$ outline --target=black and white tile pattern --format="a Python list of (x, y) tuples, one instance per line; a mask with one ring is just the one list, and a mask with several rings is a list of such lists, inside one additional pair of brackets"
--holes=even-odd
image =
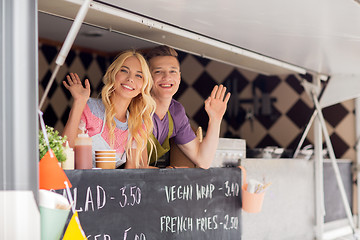
[[(194, 127), (201, 126), (206, 132), (208, 117), (204, 109), (204, 100), (209, 96), (214, 84), (224, 84), (232, 94), (221, 128), (221, 136), (226, 137), (246, 139), (247, 149), (260, 148), (268, 146), (277, 146), (288, 149), (295, 149), (313, 111), (313, 105), (297, 79), (293, 76), (266, 76), (240, 69), (196, 56), (180, 52), (179, 59), (181, 64), (182, 82), (175, 98), (183, 104)], [(89, 78), (91, 85), (92, 97), (98, 97), (102, 86), (102, 77), (113, 56), (109, 56), (75, 50), (71, 50), (65, 64), (61, 68), (51, 89), (43, 108), (45, 122), (61, 132), (66, 122), (72, 102), (71, 96), (67, 90), (62, 86), (62, 82), (70, 71), (78, 73), (81, 79)], [(328, 129), (334, 148), (336, 158), (355, 159), (355, 124), (354, 101), (347, 101), (324, 109), (323, 113), (326, 119)], [(39, 93), (40, 99), (55, 66), (54, 62), (60, 47), (47, 44), (39, 43)], [(303, 146), (313, 143), (313, 133), (311, 129)], [(312, 76), (305, 76), (310, 80)]]

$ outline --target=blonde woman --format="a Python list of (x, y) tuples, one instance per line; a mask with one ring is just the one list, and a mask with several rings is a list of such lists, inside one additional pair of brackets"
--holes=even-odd
[[(67, 137), (70, 146), (74, 147), (75, 139), (80, 131), (79, 126), (84, 126), (88, 134), (93, 140), (93, 153), (97, 148), (104, 149), (116, 149), (117, 155), (117, 167), (132, 168), (144, 168), (148, 167), (147, 147), (147, 141), (153, 129), (152, 117), (155, 107), (155, 103), (150, 94), (153, 83), (149, 69), (145, 59), (141, 54), (135, 51), (126, 51), (117, 57), (109, 67), (103, 79), (105, 85), (101, 91), (102, 99), (89, 98), (90, 94), (90, 84), (88, 79), (85, 80), (85, 86), (84, 88), (77, 74), (70, 73), (67, 77), (67, 81), (63, 82), (64, 86), (69, 90), (74, 99), (70, 115), (63, 132)], [(94, 152), (93, 154), (93, 167), (94, 165)]]

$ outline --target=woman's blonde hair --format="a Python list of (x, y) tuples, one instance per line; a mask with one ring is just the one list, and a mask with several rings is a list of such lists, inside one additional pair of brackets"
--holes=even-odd
[[(114, 118), (116, 113), (114, 108), (115, 104), (111, 101), (111, 97), (114, 91), (115, 76), (123, 65), (124, 61), (130, 57), (135, 57), (140, 61), (143, 77), (143, 85), (141, 89), (141, 93), (132, 99), (128, 108), (129, 112), (128, 123), (128, 130), (131, 137), (128, 139), (126, 147), (127, 160), (135, 161), (136, 168), (145, 167), (141, 165), (142, 152), (146, 149), (148, 140), (153, 130), (153, 125), (152, 116), (154, 113), (156, 104), (150, 94), (153, 82), (146, 60), (140, 53), (133, 50), (128, 50), (119, 55), (108, 68), (104, 76), (103, 81), (105, 85), (103, 88), (101, 93), (102, 97), (102, 101), (105, 107), (106, 117), (106, 123), (109, 129), (109, 133), (111, 145), (114, 146), (114, 133), (116, 126)], [(136, 145), (135, 156), (132, 156), (132, 152), (131, 150), (133, 141)]]

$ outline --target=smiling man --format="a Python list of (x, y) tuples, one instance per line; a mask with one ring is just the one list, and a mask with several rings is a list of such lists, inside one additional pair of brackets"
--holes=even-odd
[(146, 56), (149, 63), (150, 70), (154, 83), (151, 93), (157, 105), (153, 118), (154, 128), (151, 138), (154, 142), (156, 146), (156, 152), (151, 153), (151, 165), (155, 164), (156, 160), (170, 150), (170, 145), (169, 141), (172, 137), (175, 143), (188, 158), (197, 166), (203, 168), (209, 168), (215, 155), (219, 139), (220, 127), (222, 119), (227, 107), (227, 103), (230, 97), (230, 93), (226, 93), (226, 88), (222, 85), (214, 87), (209, 98), (205, 102), (205, 109), (209, 117), (208, 129), (205, 137), (201, 143), (199, 141), (192, 129), (184, 108), (180, 103), (173, 99), (174, 94), (178, 91), (181, 79), (180, 65), (177, 58), (178, 54), (175, 50), (167, 46), (162, 45), (154, 48), (148, 52)]

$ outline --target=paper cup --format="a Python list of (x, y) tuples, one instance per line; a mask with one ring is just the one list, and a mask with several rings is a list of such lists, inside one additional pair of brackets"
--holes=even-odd
[(97, 168), (106, 169), (115, 169), (116, 165), (116, 158), (114, 157), (99, 157), (95, 156), (96, 169)]
[(64, 229), (66, 221), (68, 217), (69, 213), (70, 210), (52, 209), (40, 206), (39, 207), (40, 211), (41, 223), (41, 240), (59, 240)]
[(95, 154), (105, 154), (103, 153), (108, 154), (116, 154), (116, 150), (97, 150), (96, 149)]
[(94, 155), (96, 156), (94, 157), (98, 157), (103, 158), (101, 157), (110, 158), (115, 158), (116, 156), (116, 154), (114, 153), (100, 153), (102, 154), (99, 153)]
[(261, 211), (265, 192), (259, 193), (251, 193), (247, 191), (247, 188), (248, 184), (246, 184), (242, 186), (242, 207), (244, 211), (251, 213), (257, 213)]
[(96, 161), (96, 166), (97, 168), (106, 169), (115, 169), (116, 163), (116, 161)]
[(242, 171), (242, 195), (241, 193), (242, 201), (242, 209), (247, 212), (252, 213), (257, 213), (261, 211), (265, 192), (259, 193), (251, 193), (247, 191), (248, 184), (246, 182), (246, 171), (244, 167), (243, 166), (239, 166), (239, 167)]
[(57, 193), (42, 189), (40, 189), (39, 192), (39, 206), (40, 206), (52, 209), (60, 208), (63, 209), (69, 209), (70, 207), (70, 205), (67, 199), (62, 195)]
[(65, 197), (60, 194), (46, 190), (40, 189), (39, 192), (39, 205), (41, 221), (41, 240), (56, 240), (60, 239), (62, 233), (70, 210), (70, 205), (68, 201)]
[(96, 150), (95, 153), (95, 161), (96, 159), (96, 158), (100, 158), (105, 157), (115, 158), (116, 156), (116, 150)]

